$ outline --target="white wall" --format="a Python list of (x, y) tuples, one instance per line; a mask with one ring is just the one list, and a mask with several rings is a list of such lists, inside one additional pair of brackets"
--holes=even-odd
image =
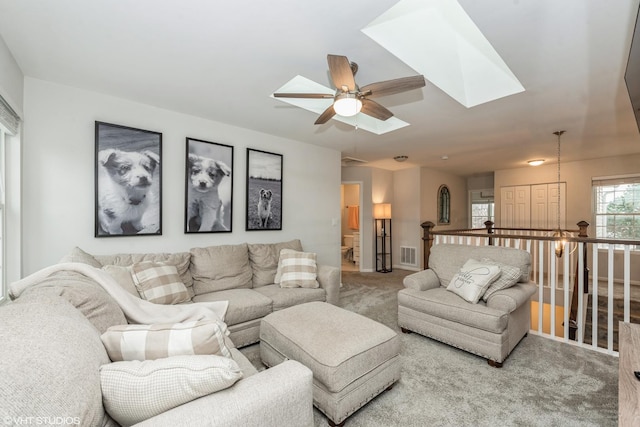
[[(23, 203), (23, 250), (25, 275), (56, 262), (75, 245), (91, 253), (104, 254), (119, 252), (165, 252), (186, 251), (193, 247), (248, 242), (276, 242), (299, 238), (305, 250), (317, 252), (319, 263), (340, 266), (340, 152), (310, 145), (120, 99), (26, 77), (24, 91), (25, 126), (24, 131)], [(146, 236), (94, 238), (94, 124), (96, 120), (163, 133), (163, 177), (162, 236)], [(233, 185), (233, 233), (184, 234), (184, 192), (185, 140), (186, 136), (234, 146)], [(246, 147), (283, 154), (283, 231), (245, 231)]]
[(412, 268), (405, 265), (400, 265), (400, 246), (415, 247), (418, 265), (413, 268), (419, 268), (421, 262), (422, 230), (420, 226), (421, 220), (421, 204), (420, 191), (417, 191), (417, 185), (420, 181), (420, 167), (413, 168), (395, 171), (393, 175), (393, 204), (392, 208), (393, 220), (392, 226), (393, 233), (392, 237), (393, 247), (393, 264), (394, 268), (402, 268), (407, 269)]

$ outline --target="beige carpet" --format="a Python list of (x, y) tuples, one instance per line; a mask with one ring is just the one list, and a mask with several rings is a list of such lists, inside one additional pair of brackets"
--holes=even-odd
[[(403, 347), (401, 351), (402, 377), (392, 390), (383, 393), (346, 420), (346, 427), (428, 426), (617, 426), (617, 400), (618, 358), (533, 335), (524, 338), (500, 369), (489, 367), (486, 360), (413, 333), (401, 335)], [(397, 291), (402, 288), (401, 279), (410, 272), (395, 269), (392, 273), (344, 273), (340, 304), (344, 308), (357, 312), (399, 331), (397, 324)], [(259, 365), (258, 344), (242, 350), (255, 364)], [(319, 411), (314, 410), (315, 427), (326, 426), (328, 421)]]

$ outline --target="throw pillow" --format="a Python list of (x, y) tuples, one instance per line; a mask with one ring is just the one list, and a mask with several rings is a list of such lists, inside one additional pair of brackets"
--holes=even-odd
[(483, 301), (487, 301), (492, 294), (499, 290), (506, 289), (516, 284), (519, 280), (521, 273), (520, 268), (486, 258), (481, 261), (486, 264), (497, 265), (501, 271), (501, 275), (491, 284), (482, 297)]
[(169, 324), (141, 325), (119, 325), (108, 328), (101, 338), (109, 356), (112, 361), (149, 360), (179, 355), (210, 354), (232, 357), (224, 341), (224, 332), (216, 320)]
[(318, 288), (319, 284), (317, 281), (317, 265), (316, 261), (317, 255), (313, 253), (302, 252), (289, 249), (281, 249), (278, 267), (279, 275), (275, 276), (280, 278), (279, 283), (281, 288), (293, 288), (297, 287), (308, 288)]
[(455, 293), (467, 301), (476, 304), (489, 286), (501, 273), (500, 268), (496, 265), (484, 264), (470, 258), (457, 273), (453, 277), (446, 289)]
[(101, 269), (106, 272), (123, 288), (131, 294), (140, 299), (140, 295), (137, 289), (133, 280), (132, 274), (131, 267), (120, 266), (112, 265), (106, 265)]
[(153, 303), (162, 304), (176, 304), (186, 302), (190, 300), (189, 292), (183, 282), (182, 282), (175, 266), (149, 261), (134, 263), (131, 267), (131, 272), (134, 284), (142, 298)]
[(242, 377), (242, 371), (233, 359), (210, 355), (199, 356), (178, 356), (155, 360), (114, 362), (100, 366), (100, 378), (104, 406), (109, 415), (122, 426), (130, 426), (200, 397), (228, 388)]

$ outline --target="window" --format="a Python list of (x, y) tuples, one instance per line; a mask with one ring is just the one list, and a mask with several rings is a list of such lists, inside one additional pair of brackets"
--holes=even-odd
[[(593, 180), (594, 208), (596, 231), (596, 237), (606, 239), (640, 240), (640, 176), (626, 176), (622, 177)], [(632, 246), (632, 250), (640, 250), (640, 244)], [(618, 245), (615, 249), (622, 249), (622, 245)]]
[[(8, 237), (6, 223), (9, 216), (7, 198), (7, 185), (10, 185), (12, 192), (18, 201), (18, 204), (11, 203), (10, 205), (14, 207), (14, 217), (19, 217), (19, 193), (20, 183), (19, 174), (20, 170), (19, 145), (18, 141), (19, 137), (20, 118), (4, 99), (0, 95), (0, 305), (8, 300), (7, 290), (7, 253), (6, 249)], [(9, 139), (15, 147), (16, 146), (11, 157), (11, 162), (6, 161), (6, 156), (11, 150), (7, 149)], [(19, 219), (18, 220), (15, 228), (12, 234), (19, 239)], [(7, 172), (7, 166), (16, 160), (18, 162), (12, 166), (13, 172)], [(17, 257), (15, 262), (19, 264), (19, 243), (15, 246)], [(7, 176), (13, 176), (11, 182), (7, 181)]]
[(486, 190), (482, 191), (470, 191), (470, 228), (485, 228), (484, 222), (489, 221), (495, 222), (494, 209), (494, 197), (493, 190)]

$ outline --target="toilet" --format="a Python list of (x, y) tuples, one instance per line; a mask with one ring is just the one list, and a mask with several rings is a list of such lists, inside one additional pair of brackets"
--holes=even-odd
[(353, 235), (344, 235), (343, 238), (343, 245), (341, 248), (342, 255), (344, 259), (351, 261), (353, 260)]

